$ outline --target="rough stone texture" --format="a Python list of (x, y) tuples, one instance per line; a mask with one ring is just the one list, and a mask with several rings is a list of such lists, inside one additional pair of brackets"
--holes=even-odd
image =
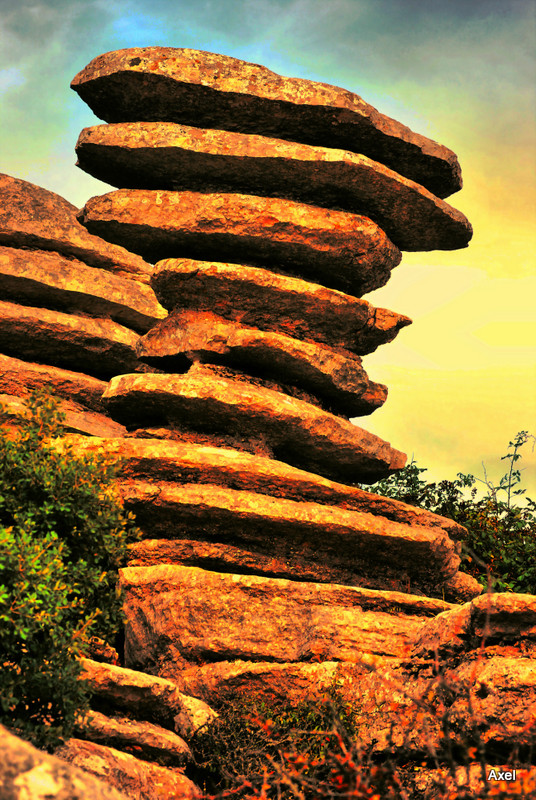
[(181, 800), (192, 800), (199, 797), (201, 791), (180, 770), (155, 765), (118, 750), (95, 743), (72, 738), (56, 752), (58, 756), (68, 762), (100, 778), (124, 792), (130, 800), (161, 800), (165, 798), (177, 798)]
[[(437, 529), (404, 525), (369, 514), (312, 503), (298, 502), (245, 491), (198, 484), (152, 483), (131, 481), (118, 484), (127, 509), (135, 512), (137, 523), (148, 539), (178, 539), (187, 541), (168, 543), (163, 552), (174, 554), (173, 561), (228, 572), (254, 572), (299, 580), (387, 588), (412, 586), (414, 590), (436, 588), (456, 572), (460, 562), (458, 545)], [(144, 542), (131, 548), (130, 556), (143, 559), (147, 549)]]
[(140, 366), (136, 356), (135, 349), (139, 336), (131, 330), (109, 319), (103, 318), (93, 318), (46, 309), (20, 305), (8, 302), (0, 302), (0, 336), (4, 353), (10, 356), (17, 357), (23, 354), (27, 359), (67, 369), (79, 369), (82, 364), (86, 373), (105, 380), (119, 373), (133, 372)]
[(364, 300), (292, 277), (280, 275), (267, 270), (242, 265), (184, 259), (166, 259), (157, 263), (151, 283), (159, 300), (167, 309), (182, 308), (211, 312), (250, 327), (282, 333), (296, 338), (344, 348), (361, 355), (373, 352), (379, 345), (392, 341), (400, 329), (412, 323), (409, 318), (383, 308), (376, 308)]
[(432, 658), (436, 652), (445, 657), (459, 659), (465, 651), (477, 649), (480, 645), (483, 637), (488, 644), (500, 643), (509, 644), (522, 640), (532, 642), (536, 642), (536, 595), (500, 593), (492, 594), (486, 593), (457, 608), (442, 614), (427, 623), (415, 644), (413, 654), (415, 658)]
[(28, 182), (0, 173), (0, 246), (56, 251), (65, 256), (71, 256), (91, 266), (101, 268), (148, 284), (152, 267), (133, 253), (90, 234), (78, 221), (76, 217), (78, 210), (65, 199), (52, 192)]
[(284, 334), (263, 331), (226, 320), (212, 313), (192, 310), (178, 310), (156, 325), (137, 344), (137, 354), (139, 359), (151, 365), (170, 372), (183, 372), (194, 362), (198, 361), (231, 366), (252, 376), (275, 380), (304, 390), (319, 398), (329, 410), (351, 416), (370, 414), (384, 403), (387, 397), (387, 387), (370, 381), (362, 366), (361, 359), (349, 353), (342, 354), (324, 345), (299, 341)]
[(89, 231), (137, 253), (153, 263), (165, 258), (185, 258), (231, 260), (293, 274), (359, 295), (384, 285), (401, 259), (401, 254), (380, 228), (367, 217), (343, 211), (329, 210), (292, 201), (241, 194), (131, 190), (123, 189), (89, 199), (79, 217)]
[(219, 378), (203, 371), (202, 365), (194, 365), (185, 376), (165, 375), (122, 375), (112, 379), (103, 397), (113, 417), (126, 424), (151, 418), (176, 420), (196, 430), (228, 433), (246, 427), (249, 432), (266, 436), (277, 458), (299, 467), (306, 467), (327, 477), (345, 479), (355, 482), (373, 482), (404, 466), (406, 456), (391, 447), (388, 443), (345, 420), (323, 411), (317, 407), (281, 393), (242, 382)]
[[(114, 421), (108, 415), (87, 410), (75, 403), (65, 400), (58, 400), (58, 410), (66, 416), (61, 423), (69, 433), (78, 433), (100, 437), (118, 437), (126, 434), (126, 428)], [(16, 396), (0, 393), (0, 419), (2, 423), (12, 428), (19, 428), (21, 418), (29, 416), (29, 406), (26, 401)]]
[(0, 392), (9, 395), (26, 398), (35, 390), (46, 384), (57, 397), (71, 401), (89, 410), (105, 414), (105, 408), (101, 401), (102, 395), (106, 388), (106, 382), (85, 374), (43, 364), (32, 363), (8, 356), (0, 354)]
[(445, 599), (450, 602), (466, 602), (481, 594), (484, 590), (481, 584), (474, 578), (470, 575), (462, 572), (457, 572), (447, 581), (443, 585), (442, 589)]
[(112, 747), (149, 761), (157, 761), (160, 765), (171, 766), (185, 766), (193, 761), (193, 756), (186, 742), (176, 734), (158, 725), (144, 721), (133, 720), (126, 717), (108, 716), (93, 710), (77, 722), (75, 733), (82, 739)]
[[(121, 462), (121, 475), (123, 480), (139, 479), (152, 482), (173, 481), (178, 485), (189, 484), (209, 484), (294, 500), (314, 503), (372, 514), (410, 526), (421, 526), (443, 530), (453, 539), (463, 538), (466, 530), (453, 521), (423, 509), (365, 491), (356, 487), (333, 482), (319, 475), (301, 470), (276, 460), (226, 448), (148, 438), (94, 439), (90, 440), (71, 436), (66, 440), (75, 441), (78, 451), (92, 453), (102, 449)], [(55, 446), (62, 447), (62, 442), (58, 441)]]
[(127, 664), (166, 677), (176, 676), (188, 665), (238, 658), (261, 661), (351, 660), (363, 653), (400, 657), (408, 653), (428, 615), (434, 615), (449, 606), (442, 601), (394, 592), (384, 592), (336, 585), (307, 583), (255, 576), (222, 574), (191, 567), (162, 565), (151, 567), (128, 567), (120, 571), (120, 584), (125, 591), (126, 634), (125, 655)]
[(101, 663), (85, 658), (81, 660), (83, 666), (82, 679), (88, 682), (92, 693), (91, 705), (110, 711), (110, 707), (133, 715), (137, 718), (154, 722), (173, 730), (181, 736), (188, 738), (200, 728), (210, 723), (217, 715), (206, 703), (194, 697), (190, 697), (179, 691), (176, 684), (168, 680), (134, 670), (114, 665)]
[(340, 88), (308, 80), (283, 77), (262, 66), (222, 55), (187, 49), (150, 47), (119, 50), (101, 55), (91, 61), (73, 80), (71, 86), (99, 117), (110, 123), (142, 120), (169, 121), (200, 127), (239, 131), (344, 149), (364, 154), (421, 183), (441, 197), (461, 189), (461, 171), (454, 153), (379, 112), (355, 94)]
[(61, 759), (38, 750), (29, 743), (15, 736), (4, 727), (0, 725), (0, 800), (49, 800), (54, 797), (58, 800), (127, 800), (127, 796), (103, 781), (97, 779), (81, 769), (67, 764)]
[(79, 167), (99, 179), (120, 188), (232, 192), (286, 198), (323, 207), (341, 209), (367, 216), (374, 220), (401, 250), (455, 249), (466, 246), (472, 235), (472, 229), (464, 215), (420, 186), (379, 163), (351, 152), (293, 143), (261, 136), (159, 122), (139, 122), (96, 126), (82, 130), (76, 146)]
[(115, 275), (104, 270), (90, 267), (79, 261), (56, 253), (39, 250), (22, 250), (11, 247), (0, 247), (0, 290), (3, 299), (32, 306), (41, 306), (66, 312), (79, 312), (98, 317), (108, 317), (143, 334), (155, 323), (166, 316), (166, 310), (159, 305), (151, 288), (137, 281)]

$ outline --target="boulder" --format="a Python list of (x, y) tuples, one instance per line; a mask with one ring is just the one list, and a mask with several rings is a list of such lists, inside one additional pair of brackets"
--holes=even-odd
[(165, 259), (156, 264), (151, 283), (160, 302), (168, 309), (190, 309), (212, 312), (248, 327), (285, 334), (297, 339), (316, 342), (346, 349), (361, 355), (373, 352), (379, 345), (392, 341), (400, 329), (412, 323), (409, 318), (386, 309), (372, 307), (367, 301), (299, 279), (244, 265), (200, 261), (188, 259)]
[[(65, 400), (58, 400), (58, 411), (65, 415), (62, 424), (67, 432), (100, 437), (119, 437), (125, 435), (127, 429), (113, 420), (105, 414), (87, 410), (75, 403)], [(29, 416), (29, 405), (25, 400), (15, 396), (0, 393), (0, 417), (2, 423), (14, 428), (19, 428), (21, 418)]]
[(148, 284), (152, 268), (138, 256), (89, 233), (77, 220), (78, 210), (65, 199), (52, 192), (28, 182), (0, 173), (0, 245), (9, 247), (56, 251), (65, 256), (72, 257), (85, 263)]
[(156, 724), (118, 716), (110, 717), (91, 709), (85, 717), (78, 720), (75, 732), (82, 739), (116, 748), (148, 761), (155, 761), (161, 765), (170, 766), (185, 766), (193, 761), (193, 756), (186, 742), (176, 734)]
[(227, 56), (188, 49), (157, 47), (124, 49), (104, 54), (92, 60), (72, 81), (71, 86), (99, 117), (107, 122), (168, 121), (205, 128), (212, 128), (256, 134), (363, 153), (425, 186), (441, 198), (461, 189), (461, 171), (454, 153), (379, 112), (357, 95), (340, 88), (308, 80), (283, 77), (262, 66)]
[(400, 175), (382, 164), (352, 152), (311, 146), (260, 136), (160, 122), (132, 122), (86, 128), (81, 132), (76, 147), (79, 167), (104, 182), (122, 188), (233, 192), (284, 198), (328, 208), (337, 208), (367, 216), (379, 225), (401, 250), (455, 249), (466, 246), (472, 235), (472, 229), (465, 216), (418, 184)]
[(106, 380), (115, 374), (132, 372), (140, 366), (136, 356), (135, 349), (139, 336), (131, 330), (110, 319), (102, 318), (93, 318), (46, 309), (19, 305), (12, 302), (0, 302), (0, 336), (4, 353), (15, 358), (23, 354), (27, 359), (71, 370), (79, 369), (82, 363), (87, 374)]
[(247, 428), (248, 433), (266, 437), (277, 458), (299, 467), (305, 467), (331, 478), (345, 478), (355, 482), (372, 483), (405, 465), (405, 455), (391, 447), (388, 443), (345, 420), (308, 403), (278, 392), (239, 381), (220, 378), (204, 371), (203, 365), (194, 365), (186, 375), (122, 375), (112, 379), (103, 397), (113, 418), (125, 424), (166, 419), (195, 430), (230, 433)]
[(41, 751), (14, 735), (4, 727), (0, 725), (0, 796), (2, 800), (49, 800), (54, 797), (63, 800), (127, 800), (127, 795), (110, 786), (104, 775), (102, 781), (75, 766), (66, 763), (62, 759)]
[(137, 347), (138, 358), (148, 364), (170, 372), (183, 372), (194, 362), (222, 364), (235, 368), (251, 376), (277, 381), (311, 393), (329, 410), (349, 416), (368, 415), (384, 403), (387, 397), (387, 387), (370, 381), (362, 366), (361, 359), (349, 353), (343, 354), (325, 345), (300, 341), (284, 334), (263, 331), (226, 320), (212, 313), (192, 310), (176, 310), (139, 340)]
[[(220, 447), (146, 438), (88, 439), (71, 436), (66, 438), (66, 442), (74, 442), (78, 451), (91, 453), (102, 450), (114, 457), (121, 465), (121, 476), (123, 480), (141, 479), (147, 482), (174, 481), (177, 485), (190, 484), (208, 484), (300, 501), (309, 502), (372, 514), (406, 525), (440, 529), (456, 540), (463, 538), (466, 530), (453, 521), (421, 508), (409, 505), (395, 499), (379, 496), (356, 487), (336, 483), (319, 475), (298, 469), (276, 460)], [(63, 447), (63, 440), (56, 440), (55, 446)]]
[(88, 200), (79, 218), (89, 231), (139, 254), (153, 263), (165, 258), (187, 257), (204, 260), (216, 259), (237, 261), (315, 280), (334, 288), (360, 295), (384, 285), (401, 259), (401, 254), (378, 226), (367, 217), (344, 211), (330, 210), (282, 199), (230, 193), (210, 193), (120, 189)]
[(10, 247), (0, 247), (0, 290), (4, 299), (31, 306), (39, 306), (66, 312), (82, 313), (97, 317), (108, 317), (141, 333), (145, 332), (154, 324), (166, 316), (166, 310), (159, 305), (151, 288), (135, 280), (118, 276), (104, 270), (88, 266), (74, 258), (68, 258), (57, 253), (40, 250), (23, 250)]
[(126, 634), (125, 657), (127, 664), (172, 679), (188, 666), (223, 660), (243, 659), (255, 661), (306, 662), (313, 660), (354, 660), (362, 653), (401, 657), (408, 653), (429, 615), (435, 615), (449, 606), (442, 601), (395, 592), (386, 592), (328, 584), (310, 583), (248, 575), (221, 574), (192, 567), (163, 565), (148, 567), (128, 567), (120, 570), (120, 584), (125, 593)]
[(163, 800), (163, 798), (180, 798), (180, 800), (193, 800), (200, 797), (200, 790), (180, 769), (160, 766), (139, 759), (127, 753), (95, 743), (71, 738), (56, 752), (58, 757), (102, 779), (121, 791), (131, 800)]
[(135, 513), (137, 524), (148, 539), (180, 540), (152, 546), (142, 542), (131, 547), (130, 558), (146, 563), (159, 563), (154, 557), (162, 554), (167, 562), (189, 564), (219, 571), (256, 573), (299, 580), (387, 588), (407, 588), (440, 590), (440, 585), (457, 571), (460, 562), (458, 546), (440, 529), (405, 525), (370, 514), (307, 502), (299, 502), (246, 491), (199, 484), (152, 483), (130, 481), (118, 484), (125, 507)]

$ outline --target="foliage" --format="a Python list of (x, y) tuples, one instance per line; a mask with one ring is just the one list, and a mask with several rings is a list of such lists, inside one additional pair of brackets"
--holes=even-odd
[(76, 658), (86, 651), (89, 638), (96, 635), (112, 642), (122, 623), (121, 600), (116, 588), (117, 571), (125, 559), (127, 543), (137, 537), (132, 515), (124, 513), (112, 487), (116, 468), (104, 456), (78, 456), (73, 445), (54, 447), (53, 437), (63, 434), (56, 402), (44, 390), (33, 394), (29, 401), (30, 417), (21, 421), (20, 430), (0, 432), (0, 651), (3, 659), (0, 672), (0, 721), (39, 746), (50, 748), (72, 733), (76, 712), (87, 708), (87, 690), (78, 679), (81, 669)]
[[(520, 449), (535, 437), (522, 430), (508, 444), (508, 452), (500, 459), (509, 463), (507, 473), (494, 485), (488, 478), (484, 467), (484, 480), (469, 474), (459, 473), (454, 481), (444, 480), (438, 483), (427, 483), (420, 475), (428, 470), (417, 466), (413, 461), (399, 472), (367, 488), (381, 495), (394, 498), (455, 520), (467, 529), (462, 555), (462, 569), (474, 576), (483, 586), (487, 586), (489, 576), (493, 590), (536, 594), (536, 501), (526, 497), (523, 507), (515, 502), (527, 491), (521, 487)], [(478, 498), (478, 483), (483, 484), (486, 490), (485, 496)]]

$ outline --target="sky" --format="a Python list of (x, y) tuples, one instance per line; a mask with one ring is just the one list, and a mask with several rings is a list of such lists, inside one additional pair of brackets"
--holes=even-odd
[[(536, 7), (534, 0), (309, 0), (81, 0), (1, 0), (0, 9), (0, 171), (31, 181), (60, 194), (78, 206), (111, 188), (76, 169), (74, 147), (80, 129), (101, 122), (68, 86), (74, 75), (96, 56), (110, 50), (143, 46), (185, 47), (219, 53), (258, 63), (284, 75), (322, 81), (356, 92), (380, 111), (456, 151), (462, 167), (464, 189), (446, 200), (467, 215), (475, 230), (467, 250), (406, 253), (386, 286), (365, 296), (368, 301), (412, 317), (413, 325), (403, 330), (396, 340), (363, 359), (370, 378), (389, 385), (388, 402), (372, 415), (355, 421), (415, 459), (428, 480), (454, 479), (459, 471), (497, 482), (507, 465), (499, 460), (518, 431), (536, 432), (536, 272), (535, 268), (536, 150)], [(522, 449), (523, 486), (536, 499), (536, 450), (530, 442)]]

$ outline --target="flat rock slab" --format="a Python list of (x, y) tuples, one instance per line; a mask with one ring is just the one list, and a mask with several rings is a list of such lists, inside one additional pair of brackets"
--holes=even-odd
[(138, 759), (132, 755), (111, 747), (75, 738), (71, 738), (55, 752), (58, 757), (108, 783), (125, 794), (131, 800), (162, 800), (162, 798), (180, 798), (180, 800), (198, 800), (200, 792), (197, 786), (178, 768), (169, 768)]
[(173, 766), (184, 766), (193, 762), (193, 755), (186, 742), (176, 734), (156, 724), (145, 721), (134, 720), (127, 717), (108, 716), (92, 709), (85, 717), (77, 722), (75, 732), (79, 738), (113, 747), (149, 761), (157, 761), (160, 765)]
[(83, 313), (97, 317), (108, 317), (141, 333), (145, 332), (158, 321), (166, 317), (166, 311), (158, 302), (151, 288), (137, 281), (119, 276), (98, 268), (90, 267), (74, 258), (67, 258), (57, 253), (38, 250), (24, 250), (0, 246), (0, 289), (3, 299), (34, 306), (41, 306), (66, 312)]
[[(77, 404), (67, 400), (58, 400), (58, 411), (65, 415), (62, 424), (66, 432), (101, 437), (120, 437), (126, 434), (126, 428), (113, 420), (106, 414), (87, 410)], [(30, 414), (28, 403), (19, 397), (0, 392), (0, 419), (2, 423), (14, 428), (19, 428), (22, 418), (27, 418)]]
[(159, 122), (139, 122), (96, 126), (82, 130), (76, 146), (79, 167), (100, 180), (120, 188), (227, 192), (285, 198), (318, 206), (340, 209), (367, 216), (379, 225), (400, 250), (420, 251), (466, 247), (473, 231), (465, 216), (418, 184), (365, 156), (345, 151), (305, 145), (259, 136)]
[(229, 321), (212, 313), (192, 310), (175, 310), (168, 318), (157, 324), (137, 343), (137, 354), (139, 359), (160, 369), (171, 372), (183, 372), (195, 362), (222, 364), (240, 370), (251, 376), (277, 381), (311, 393), (320, 400), (328, 410), (350, 416), (369, 415), (387, 400), (387, 387), (369, 380), (360, 358), (349, 353), (343, 354), (325, 345), (300, 341), (284, 334), (245, 327), (237, 322)]
[(135, 349), (139, 336), (131, 330), (109, 319), (87, 317), (0, 301), (0, 336), (4, 353), (14, 357), (22, 355), (31, 360), (68, 369), (78, 369), (82, 363), (86, 372), (95, 377), (106, 379), (119, 373), (132, 372), (139, 367)]
[(422, 184), (442, 198), (461, 188), (461, 171), (454, 153), (379, 112), (356, 94), (327, 84), (301, 79), (283, 77), (262, 66), (226, 56), (196, 50), (158, 47), (121, 49), (101, 55), (91, 61), (72, 81), (71, 86), (99, 117), (107, 122), (168, 121), (203, 127), (257, 134), (362, 153)]
[(200, 728), (208, 724), (217, 717), (216, 712), (200, 699), (182, 693), (174, 683), (165, 679), (127, 668), (81, 658), (82, 669), (81, 678), (88, 683), (92, 695), (91, 702), (93, 706), (109, 709), (118, 709), (136, 718), (154, 722), (173, 730), (181, 736), (189, 738)]
[(248, 327), (285, 334), (297, 339), (343, 348), (361, 355), (373, 352), (379, 345), (392, 341), (401, 329), (412, 323), (409, 318), (386, 309), (374, 307), (364, 300), (293, 277), (281, 275), (264, 269), (229, 263), (199, 261), (190, 259), (165, 259), (156, 264), (151, 283), (160, 302), (167, 309), (189, 309), (212, 312)]
[(37, 749), (28, 742), (19, 738), (0, 725), (0, 783), (2, 800), (47, 800), (51, 797), (72, 800), (128, 800), (128, 796), (79, 768), (66, 763), (64, 760)]
[[(412, 527), (370, 514), (307, 502), (301, 502), (217, 486), (193, 484), (177, 485), (173, 482), (153, 482), (130, 481), (118, 483), (124, 505), (135, 514), (137, 523), (147, 539), (184, 540), (158, 549), (174, 556), (173, 561), (213, 569), (236, 573), (256, 571), (255, 559), (259, 556), (259, 571), (275, 576), (309, 581), (345, 584), (389, 589), (403, 582), (419, 590), (442, 583), (456, 572), (460, 563), (457, 546), (446, 533), (436, 528)], [(130, 558), (145, 557), (148, 548), (141, 543), (130, 548)], [(219, 544), (232, 546), (226, 549), (209, 546)]]
[(172, 678), (190, 665), (216, 661), (237, 659), (283, 662), (308, 662), (314, 659), (351, 661), (363, 653), (401, 657), (407, 653), (429, 615), (435, 615), (447, 605), (441, 601), (394, 592), (385, 592), (328, 584), (307, 583), (248, 575), (221, 574), (192, 567), (162, 565), (151, 567), (128, 567), (120, 570), (120, 584), (125, 592), (126, 635), (125, 656), (128, 666), (149, 670), (164, 677)]
[[(356, 487), (336, 483), (319, 475), (301, 470), (279, 461), (235, 450), (196, 444), (146, 438), (125, 438), (98, 440), (89, 440), (70, 436), (65, 441), (75, 441), (78, 451), (92, 453), (103, 449), (121, 464), (121, 476), (122, 480), (173, 481), (177, 484), (209, 484), (299, 501), (309, 502), (372, 514), (406, 525), (440, 529), (456, 540), (463, 537), (466, 530), (453, 521), (423, 509), (365, 491)], [(61, 447), (61, 440), (55, 445)]]
[(28, 182), (0, 173), (0, 245), (12, 247), (56, 251), (65, 256), (73, 257), (91, 266), (107, 270), (148, 284), (152, 268), (137, 255), (89, 233), (77, 219), (78, 209), (59, 195)]
[(343, 211), (329, 210), (288, 200), (241, 194), (161, 191), (122, 189), (89, 199), (79, 217), (88, 230), (136, 253), (153, 263), (165, 258), (189, 258), (241, 262), (303, 277), (359, 295), (384, 285), (401, 259), (401, 253), (378, 226), (367, 217)]
[(197, 430), (228, 433), (246, 428), (249, 433), (266, 437), (277, 458), (299, 467), (305, 467), (331, 478), (346, 478), (354, 482), (373, 482), (404, 466), (406, 456), (383, 440), (343, 419), (322, 410), (315, 406), (282, 393), (243, 382), (226, 379), (204, 372), (202, 365), (194, 365), (186, 375), (121, 375), (111, 380), (103, 397), (112, 416), (123, 424), (169, 419)]

